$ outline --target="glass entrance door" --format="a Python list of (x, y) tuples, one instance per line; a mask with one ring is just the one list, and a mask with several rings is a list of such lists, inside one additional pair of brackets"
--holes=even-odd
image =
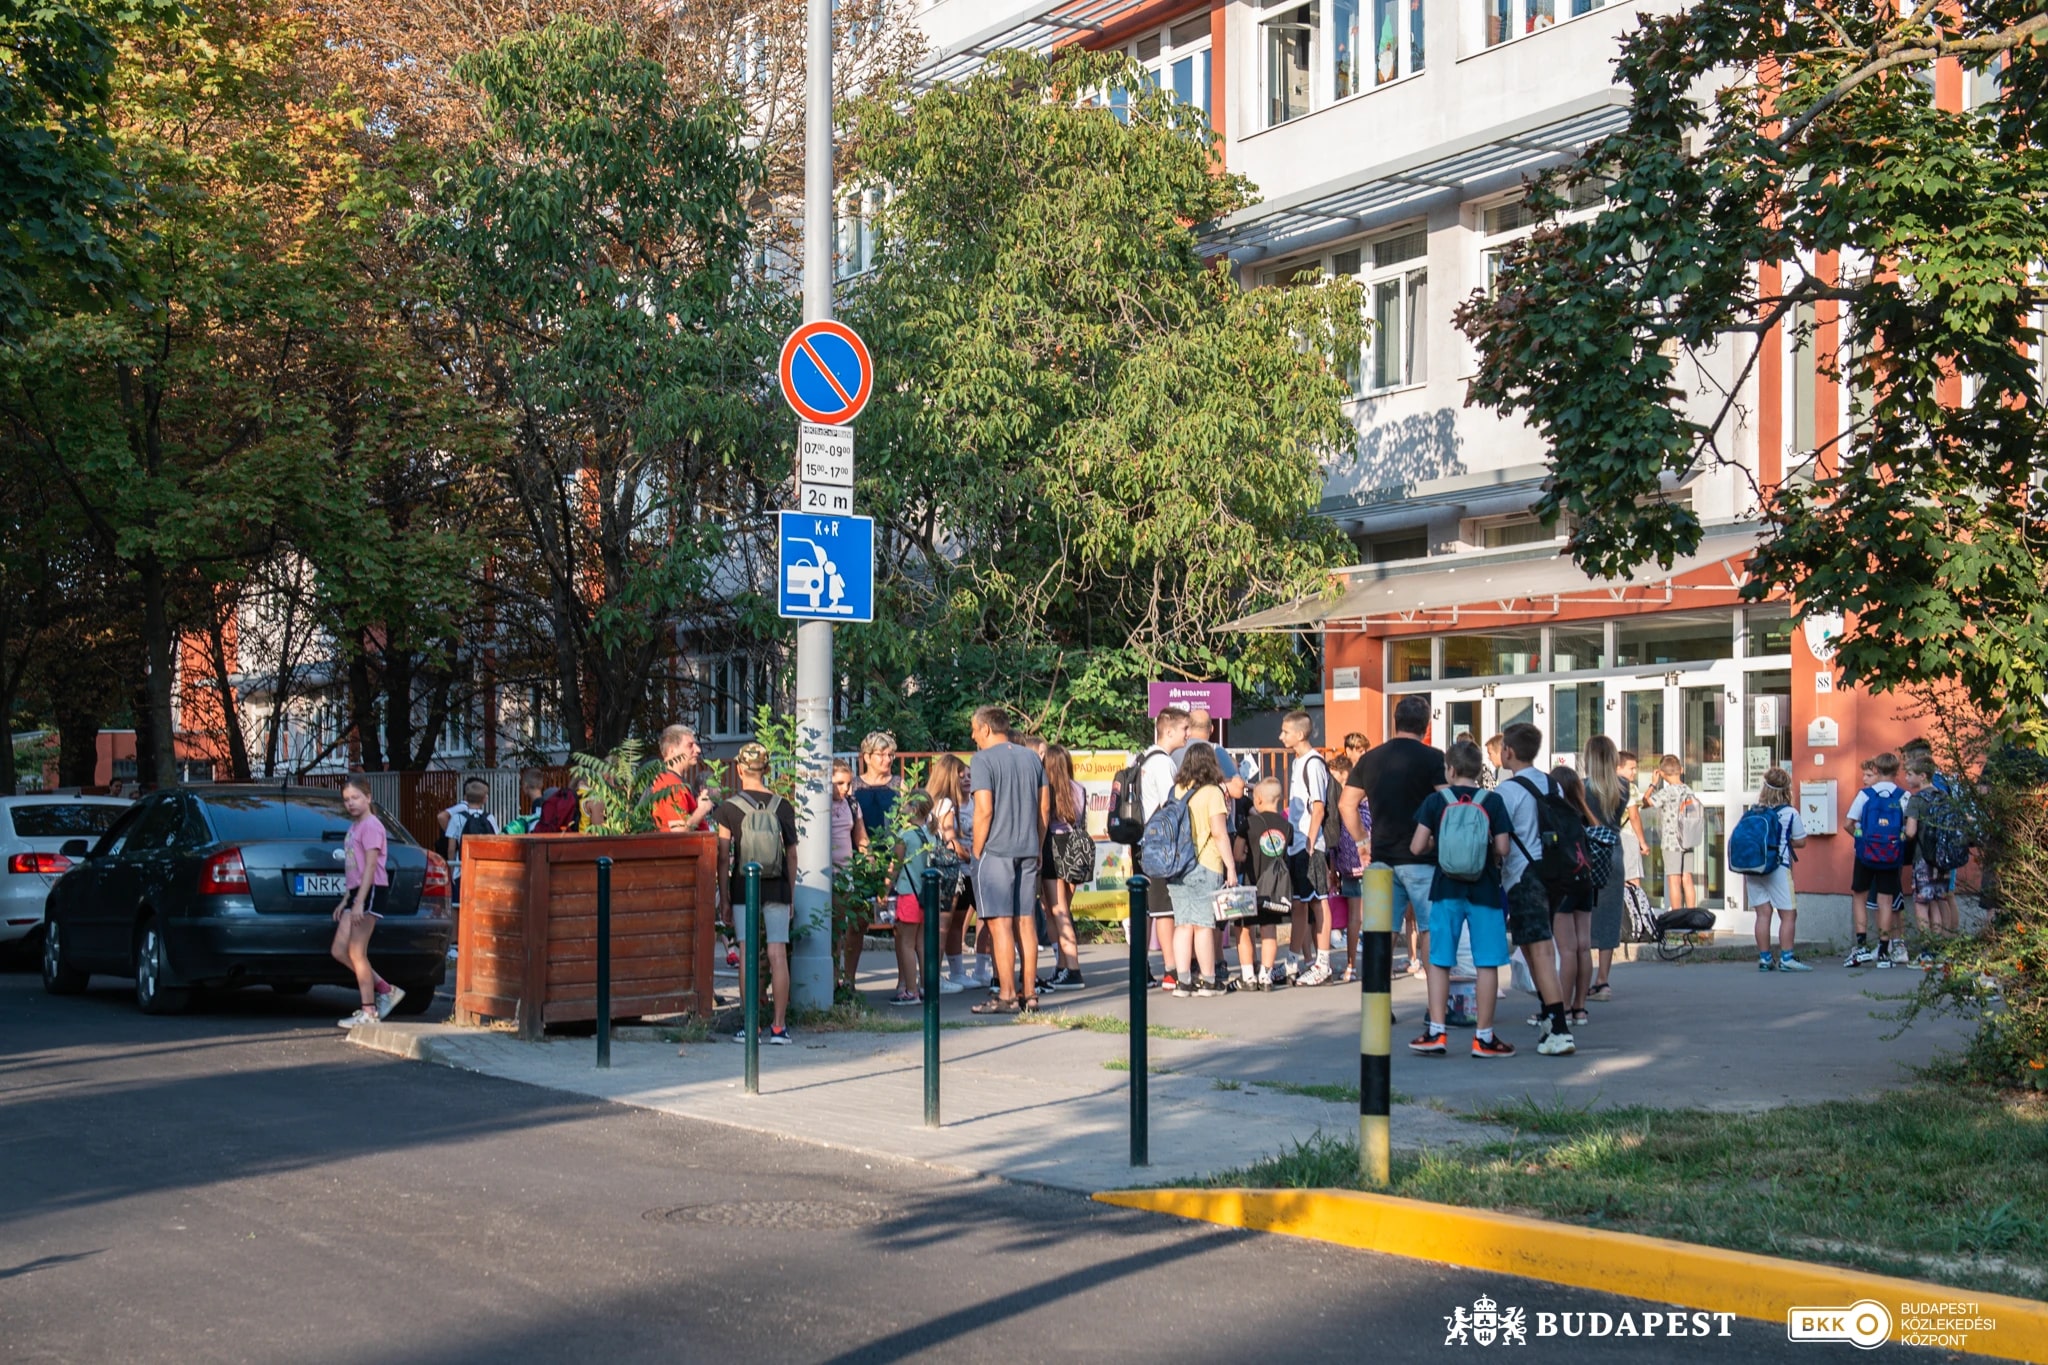
[[(1615, 680), (1609, 684), (1619, 723), (1616, 743), (1639, 756), (1638, 796), (1656, 783), (1660, 759), (1667, 754), (1678, 757), (1684, 782), (1698, 795), (1705, 813), (1705, 837), (1693, 863), (1696, 899), (1702, 906), (1720, 907), (1729, 895), (1724, 848), (1732, 810), (1741, 809), (1745, 767), (1760, 756), (1747, 751), (1766, 747), (1751, 741), (1738, 761), (1730, 761), (1731, 707), (1742, 704), (1741, 676), (1730, 666), (1678, 675), (1668, 682), (1643, 679)], [(1668, 909), (1657, 814), (1643, 811), (1644, 835), (1650, 846), (1645, 862), (1644, 888), (1659, 907)]]

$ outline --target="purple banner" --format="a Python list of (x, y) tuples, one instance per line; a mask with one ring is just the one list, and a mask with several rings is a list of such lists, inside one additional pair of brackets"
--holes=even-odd
[(1232, 714), (1232, 688), (1230, 684), (1217, 682), (1150, 682), (1148, 716), (1155, 717), (1170, 705), (1189, 710), (1196, 706), (1206, 707), (1213, 719), (1228, 720)]

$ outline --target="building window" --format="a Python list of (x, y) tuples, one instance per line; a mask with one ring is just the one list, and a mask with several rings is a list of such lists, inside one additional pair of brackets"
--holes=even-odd
[(1609, 667), (1605, 625), (1596, 623), (1590, 625), (1553, 627), (1552, 632), (1550, 669), (1555, 673)]
[(733, 654), (707, 660), (702, 666), (698, 729), (702, 735), (722, 739), (751, 738), (754, 711), (762, 704), (774, 705), (772, 672), (769, 663)]
[(1428, 637), (1403, 637), (1390, 640), (1387, 646), (1387, 676), (1390, 683), (1426, 682), (1431, 680), (1433, 671), (1432, 640)]
[(1485, 549), (1500, 549), (1548, 542), (1557, 539), (1557, 530), (1531, 514), (1524, 513), (1495, 518), (1476, 519), (1469, 524), (1469, 532), (1464, 538), (1468, 544)]
[(1277, 126), (1311, 112), (1310, 94), (1317, 18), (1317, 4), (1296, 7), (1263, 24), (1266, 59), (1268, 126)]
[(1788, 606), (1767, 605), (1747, 608), (1744, 613), (1745, 658), (1760, 658), (1788, 655), (1792, 648), (1793, 624)]
[(1371, 246), (1371, 272), (1366, 285), (1372, 324), (1366, 342), (1365, 373), (1370, 391), (1381, 391), (1426, 381), (1427, 314), (1427, 270), (1419, 264), (1427, 257), (1427, 231), (1418, 227), (1375, 243)]
[(1603, 7), (1607, 0), (1484, 0), (1484, 44), (1491, 47), (1549, 28), (1562, 18), (1576, 18)]
[(1712, 662), (1733, 657), (1733, 624), (1731, 615), (1674, 613), (1620, 620), (1616, 627), (1617, 665), (1624, 666), (1658, 665), (1685, 662)]
[[(1147, 34), (1120, 49), (1145, 69), (1145, 81), (1153, 87), (1171, 93), (1176, 100), (1211, 115), (1212, 103), (1210, 19), (1206, 14)], [(1119, 89), (1108, 91), (1107, 103), (1119, 121), (1129, 122), (1129, 92)]]
[(1425, 558), (1429, 552), (1429, 539), (1426, 531), (1414, 531), (1373, 538), (1366, 545), (1368, 562), (1378, 564)]
[(1444, 638), (1443, 678), (1455, 678), (1523, 675), (1541, 671), (1541, 628), (1476, 635), (1455, 635)]
[(849, 197), (841, 203), (838, 214), (835, 268), (836, 278), (843, 280), (868, 272), (875, 265), (877, 240), (875, 222), (882, 200), (881, 192), (867, 189)]

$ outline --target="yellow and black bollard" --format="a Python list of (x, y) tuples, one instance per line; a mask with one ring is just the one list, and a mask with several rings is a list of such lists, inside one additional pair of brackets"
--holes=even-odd
[(1390, 1181), (1390, 1132), (1392, 1009), (1391, 1002), (1394, 872), (1388, 865), (1367, 866), (1362, 877), (1362, 915), (1353, 921), (1361, 985), (1360, 1172), (1362, 1179), (1385, 1187)]

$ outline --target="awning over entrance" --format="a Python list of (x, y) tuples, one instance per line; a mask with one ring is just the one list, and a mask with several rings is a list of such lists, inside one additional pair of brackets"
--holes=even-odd
[(940, 52), (914, 74), (921, 85), (936, 85), (962, 80), (976, 73), (990, 52), (1009, 49), (1026, 50), (1042, 56), (1085, 35), (1106, 31), (1154, 1), (1150, 0), (1042, 0)]
[(1504, 172), (1531, 169), (1564, 155), (1577, 155), (1588, 143), (1621, 129), (1629, 118), (1625, 92), (1609, 90), (1386, 163), (1360, 170), (1225, 216), (1203, 228), (1203, 245), (1242, 263), (1302, 250), (1368, 229), (1376, 217), (1445, 191), (1462, 190), (1485, 178)]
[[(1333, 595), (1305, 598), (1233, 621), (1218, 629), (1254, 633), (1287, 633), (1424, 624), (1445, 627), (1536, 620), (1559, 614), (1566, 605), (1650, 605), (1661, 600), (1676, 604), (1681, 592), (1732, 592), (1745, 582), (1744, 564), (1758, 541), (1756, 528), (1746, 527), (1705, 538), (1696, 554), (1680, 558), (1667, 570), (1651, 565), (1622, 580), (1592, 579), (1564, 556), (1515, 557), (1472, 554), (1392, 568), (1362, 567), (1345, 572), (1341, 589)], [(1678, 581), (1719, 565), (1724, 572), (1699, 583), (1682, 584)]]

